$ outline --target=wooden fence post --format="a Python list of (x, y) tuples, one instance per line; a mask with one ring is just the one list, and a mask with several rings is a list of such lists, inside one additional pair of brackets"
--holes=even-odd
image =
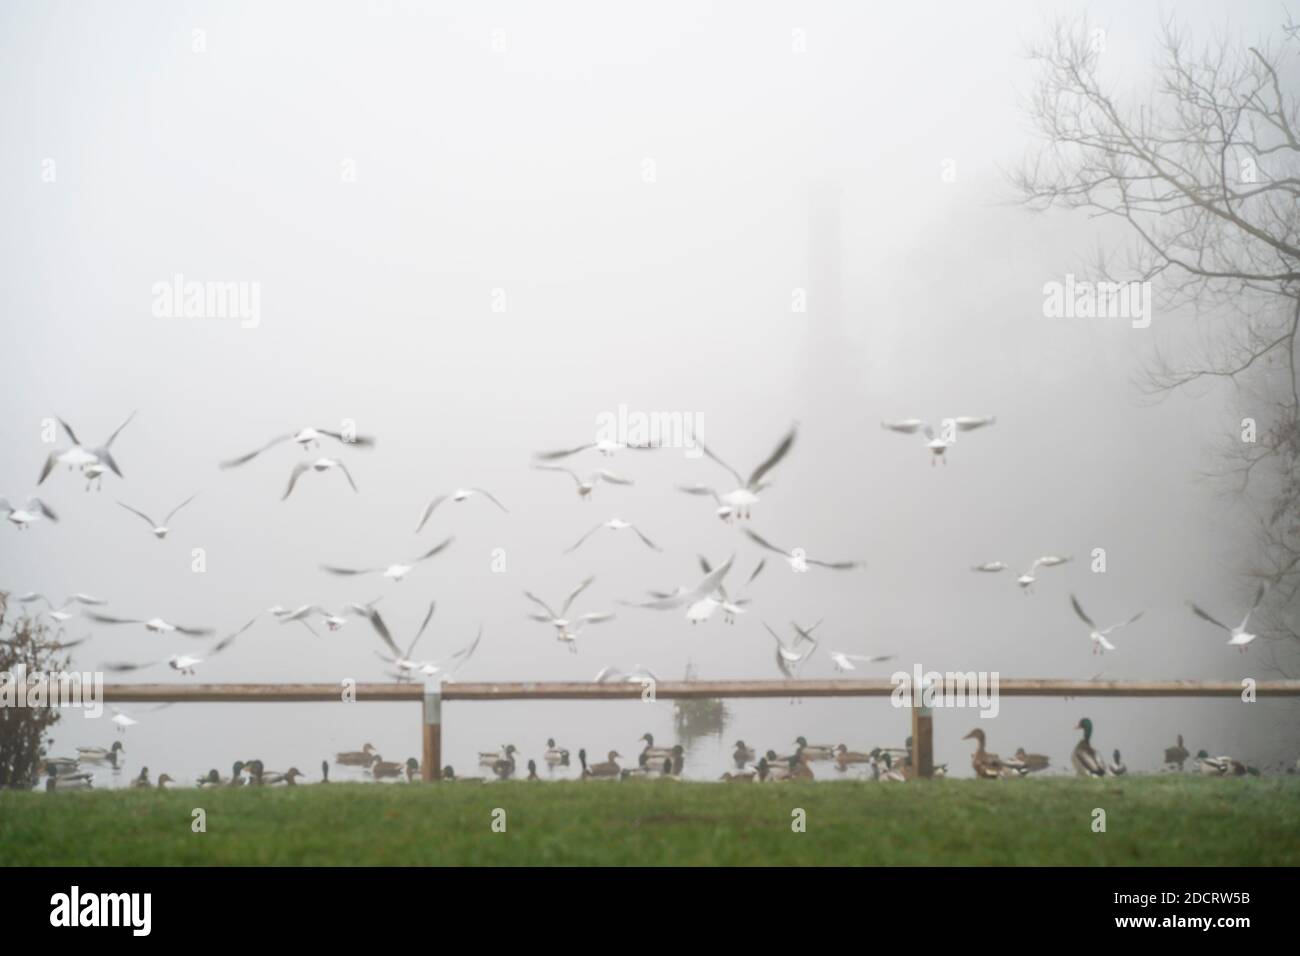
[(924, 688), (914, 688), (912, 703), (912, 768), (914, 776), (927, 779), (933, 776), (933, 732), (931, 708), (923, 706)]
[(422, 779), (427, 782), (441, 780), (441, 730), (442, 690), (441, 681), (430, 679), (425, 682), (423, 705), (423, 740)]

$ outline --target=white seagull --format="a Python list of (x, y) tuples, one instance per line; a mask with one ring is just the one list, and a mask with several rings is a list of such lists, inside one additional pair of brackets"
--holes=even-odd
[(291, 441), (299, 445), (300, 449), (305, 452), (314, 447), (319, 449), (321, 437), (328, 437), (340, 443), (361, 448), (372, 448), (376, 442), (373, 437), (357, 435), (351, 438), (345, 438), (341, 431), (334, 431), (322, 428), (306, 427), (294, 433), (288, 433), (278, 436), (254, 451), (220, 463), (222, 469), (234, 468), (250, 461), (263, 452), (285, 441)]
[[(1036, 558), (1025, 572), (1016, 579), (1017, 584), (1026, 594), (1036, 580), (1035, 572), (1040, 567), (1053, 567), (1061, 565), (1070, 561), (1070, 557), (1048, 555)], [(1000, 560), (973, 566), (972, 571), (987, 573), (998, 573), (1008, 569), (1008, 565)]]
[(761, 547), (785, 557), (793, 570), (798, 571), (806, 571), (809, 564), (834, 570), (849, 570), (866, 567), (864, 562), (852, 561), (829, 562), (807, 557), (801, 549), (787, 550), (773, 545), (749, 528), (743, 528), (744, 533), (752, 540)]
[(209, 628), (194, 628), (184, 627), (170, 623), (160, 618), (142, 619), (128, 619), (113, 617), (95, 612), (87, 611), (84, 616), (99, 623), (114, 625), (119, 624), (143, 624), (149, 632), (159, 634), (164, 634), (174, 632), (192, 637), (205, 637), (213, 634), (213, 630)]
[(1204, 620), (1220, 628), (1229, 634), (1228, 646), (1237, 647), (1244, 653), (1251, 642), (1256, 639), (1257, 635), (1246, 631), (1251, 616), (1261, 603), (1267, 589), (1267, 584), (1261, 584), (1256, 593), (1253, 603), (1240, 623), (1234, 627), (1228, 627), (1210, 615), (1194, 603), (1188, 602), (1193, 613)]
[(543, 601), (528, 591), (524, 592), (525, 597), (539, 606), (545, 613), (535, 613), (528, 615), (529, 619), (550, 625), (555, 629), (557, 641), (567, 643), (571, 652), (576, 652), (576, 639), (583, 629), (589, 624), (603, 623), (616, 617), (612, 612), (590, 612), (574, 618), (569, 618), (569, 610), (576, 598), (595, 581), (592, 575), (579, 584), (568, 596), (558, 614)]
[(396, 582), (400, 582), (414, 567), (418, 563), (424, 561), (437, 555), (450, 546), (454, 538), (448, 537), (425, 553), (407, 561), (391, 564), (384, 568), (352, 569), (326, 565), (321, 565), (322, 569), (332, 574), (346, 576), (353, 576), (378, 573)]
[(480, 488), (471, 488), (469, 489), (458, 489), (449, 494), (442, 494), (435, 497), (427, 504), (423, 510), (415, 531), (418, 533), (424, 526), (432, 514), (444, 501), (451, 500), (455, 502), (461, 502), (476, 494), (484, 496), (493, 503), (505, 513), (509, 513), (503, 504), (489, 492)]
[[(187, 655), (171, 655), (166, 662), (170, 668), (184, 675), (193, 675), (195, 666), (203, 662), (203, 659)], [(156, 666), (163, 662), (154, 661), (142, 663), (105, 663), (100, 665), (102, 670), (118, 673), (132, 672)]]
[(1113, 624), (1105, 628), (1099, 628), (1084, 611), (1075, 596), (1071, 594), (1070, 598), (1072, 606), (1076, 614), (1080, 619), (1090, 630), (1089, 636), (1093, 646), (1093, 654), (1103, 654), (1108, 650), (1116, 650), (1115, 646), (1108, 640), (1108, 636), (1115, 630), (1130, 625), (1143, 616), (1144, 611), (1140, 611), (1126, 621)]
[(649, 444), (642, 445), (622, 443), (609, 439), (601, 439), (595, 442), (586, 443), (572, 448), (534, 453), (534, 459), (544, 461), (550, 461), (559, 460), (579, 453), (588, 449), (594, 449), (603, 456), (610, 457), (617, 451), (622, 449), (635, 450), (653, 450), (660, 446)]
[(48, 616), (57, 623), (61, 624), (77, 616), (77, 612), (69, 610), (69, 606), (74, 603), (87, 606), (102, 605), (107, 601), (82, 593), (78, 593), (66, 598), (57, 608), (45, 595), (35, 592), (30, 592), (17, 598), (20, 603), (27, 603), (39, 600), (44, 601), (49, 609)]
[(588, 501), (597, 483), (601, 481), (612, 484), (625, 485), (633, 485), (633, 481), (606, 469), (598, 469), (592, 472), (584, 478), (572, 470), (564, 466), (542, 465), (534, 465), (534, 469), (568, 473), (575, 482), (579, 498)]
[(593, 535), (603, 529), (618, 531), (631, 529), (646, 547), (661, 553), (662, 550), (634, 525), (619, 518), (615, 517), (596, 526), (586, 533), (573, 545), (562, 553), (566, 554), (573, 553)]
[(376, 651), (376, 655), (387, 662), (394, 664), (402, 675), (407, 676), (412, 672), (419, 670), (429, 662), (412, 660), (411, 656), (416, 645), (425, 631), (436, 609), (436, 601), (432, 601), (424, 618), (416, 634), (405, 651), (398, 649), (391, 639), (387, 640), (393, 651), (393, 656), (388, 656)]
[(734, 553), (725, 563), (709, 572), (692, 588), (680, 587), (672, 593), (660, 594), (651, 601), (638, 604), (619, 602), (629, 606), (657, 610), (670, 610), (686, 606), (686, 619), (693, 625), (707, 620), (721, 604), (718, 593), (720, 585), (733, 566), (735, 557)]
[(74, 468), (80, 469), (87, 482), (87, 492), (96, 481), (102, 489), (102, 476), (106, 468), (121, 478), (121, 472), (110, 451), (113, 441), (137, 414), (133, 413), (112, 433), (101, 447), (83, 446), (69, 425), (60, 418), (58, 422), (72, 443), (70, 448), (52, 451), (47, 458), (38, 480), (38, 485), (44, 482), (57, 464), (66, 464), (70, 470)]
[(44, 518), (57, 523), (58, 518), (56, 513), (37, 497), (33, 496), (28, 498), (22, 507), (16, 507), (9, 502), (7, 498), (0, 497), (0, 510), (8, 520), (20, 530), (26, 530), (31, 524)]
[(736, 470), (724, 462), (701, 442), (699, 446), (705, 455), (731, 473), (739, 485), (735, 490), (721, 494), (713, 487), (704, 485), (678, 486), (678, 490), (688, 494), (712, 496), (717, 504), (716, 516), (725, 522), (749, 517), (751, 507), (759, 501), (759, 492), (771, 485), (761, 479), (787, 455), (796, 438), (797, 426), (792, 426), (770, 455), (751, 474), (748, 480), (743, 479)]
[[(715, 591), (710, 597), (715, 606), (722, 610), (724, 623), (733, 625), (737, 616), (747, 612), (747, 606), (752, 602), (750, 598), (732, 598), (724, 585), (720, 583)], [(746, 582), (746, 589), (765, 568), (766, 558), (760, 560)], [(699, 564), (706, 575), (712, 572), (712, 565), (704, 555), (697, 555)], [(684, 586), (673, 592), (649, 592), (651, 597), (663, 599), (686, 590)], [(707, 609), (711, 617), (712, 605)]]
[[(779, 670), (789, 679), (794, 679), (796, 666), (805, 662), (817, 650), (818, 642), (810, 635), (821, 624), (820, 620), (806, 629), (793, 622), (791, 624), (797, 634), (793, 645), (787, 646), (780, 637), (767, 623), (763, 622), (765, 628), (773, 637), (777, 645), (776, 660)], [(806, 652), (799, 653), (797, 649), (806, 642), (812, 645)]]
[(165, 539), (170, 530), (168, 526), (174, 515), (197, 497), (197, 493), (183, 501), (166, 514), (163, 523), (156, 523), (149, 516), (119, 500), (118, 504), (125, 509), (142, 518), (149, 524), (155, 537), (160, 540)]
[(281, 500), (287, 499), (293, 490), (300, 475), (309, 470), (313, 470), (319, 474), (334, 469), (340, 470), (347, 479), (355, 493), (358, 489), (347, 467), (341, 460), (323, 457), (311, 462), (300, 462), (293, 469), (286, 489)]
[[(456, 674), (469, 660), (479, 645), (482, 635), (481, 624), (475, 639), (470, 644), (453, 654), (445, 660), (426, 661), (420, 662), (414, 673), (426, 678), (442, 675), (438, 679), (443, 683), (454, 683)], [(409, 672), (405, 674), (396, 671), (393, 675), (400, 679), (404, 676), (410, 676)], [(453, 662), (454, 666), (447, 666)]]
[(937, 438), (933, 426), (926, 421), (914, 418), (897, 421), (882, 421), (882, 428), (905, 434), (913, 434), (920, 431), (927, 440), (926, 445), (932, 454), (931, 462), (932, 466), (941, 458), (946, 465), (945, 454), (948, 448), (956, 443), (956, 431), (968, 431), (995, 424), (996, 417), (976, 417), (962, 416), (954, 418), (942, 420), (940, 424), (942, 435)]
[(829, 655), (835, 667), (836, 671), (841, 673), (856, 670), (854, 662), (863, 663), (881, 663), (894, 659), (897, 655), (879, 655), (873, 656), (832, 651)]
[(609, 666), (602, 668), (592, 680), (596, 683), (636, 683), (643, 684), (647, 682), (653, 682), (658, 683), (658, 678), (653, 672), (639, 664), (633, 671), (627, 672), (615, 667)]

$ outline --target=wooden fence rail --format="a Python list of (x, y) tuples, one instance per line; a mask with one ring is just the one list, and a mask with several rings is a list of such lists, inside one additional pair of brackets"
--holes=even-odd
[[(494, 682), (433, 684), (409, 683), (345, 683), (281, 684), (105, 684), (102, 697), (106, 703), (279, 703), (340, 702), (347, 696), (359, 702), (421, 702), (423, 706), (423, 779), (436, 781), (441, 775), (441, 710), (443, 701), (558, 700), (640, 700), (649, 690), (644, 683), (542, 682)], [(1115, 681), (999, 678), (997, 696), (1018, 697), (1071, 697), (1240, 698), (1244, 689), (1241, 680)], [(825, 680), (701, 681), (654, 682), (653, 699), (729, 699), (829, 697), (891, 697), (896, 689), (890, 680)], [(918, 703), (911, 708), (916, 772), (921, 776), (932, 775), (932, 713)], [(1253, 690), (1257, 697), (1300, 697), (1300, 680), (1257, 681)], [(934, 684), (936, 694), (975, 690), (974, 685), (940, 680)]]

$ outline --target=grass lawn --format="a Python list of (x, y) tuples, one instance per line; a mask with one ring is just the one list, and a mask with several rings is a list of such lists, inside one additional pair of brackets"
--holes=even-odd
[[(0, 861), (7, 865), (96, 864), (530, 865), (535, 864), (726, 865), (763, 864), (1300, 865), (1300, 778), (1222, 779), (1162, 776), (1116, 780), (1036, 779), (1017, 781), (944, 780), (906, 785), (867, 782), (743, 785), (654, 782), (602, 782), (406, 785), (349, 784), (208, 790), (0, 793)], [(198, 806), (207, 812), (207, 833), (191, 833), (191, 811)], [(806, 810), (806, 833), (792, 833), (793, 809)], [(1106, 833), (1092, 832), (1093, 808), (1106, 811)], [(492, 832), (493, 809), (506, 811), (506, 833)]]

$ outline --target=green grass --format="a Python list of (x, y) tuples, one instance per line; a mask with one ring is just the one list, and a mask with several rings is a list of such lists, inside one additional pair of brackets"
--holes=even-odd
[[(741, 785), (665, 782), (456, 784), (379, 786), (359, 784), (215, 790), (0, 793), (0, 861), (8, 865), (97, 864), (529, 865), (534, 864), (728, 865), (745, 864), (925, 865), (930, 864), (1129, 865), (1300, 865), (1300, 778), (1216, 779), (1164, 776), (1100, 781), (1061, 778), (1014, 781), (943, 780), (903, 785), (865, 782)], [(207, 812), (207, 833), (191, 833), (191, 811), (200, 806)], [(806, 810), (807, 832), (791, 832), (792, 809)], [(1106, 810), (1107, 833), (1092, 832), (1093, 808)], [(493, 808), (506, 810), (507, 833), (491, 830)]]

